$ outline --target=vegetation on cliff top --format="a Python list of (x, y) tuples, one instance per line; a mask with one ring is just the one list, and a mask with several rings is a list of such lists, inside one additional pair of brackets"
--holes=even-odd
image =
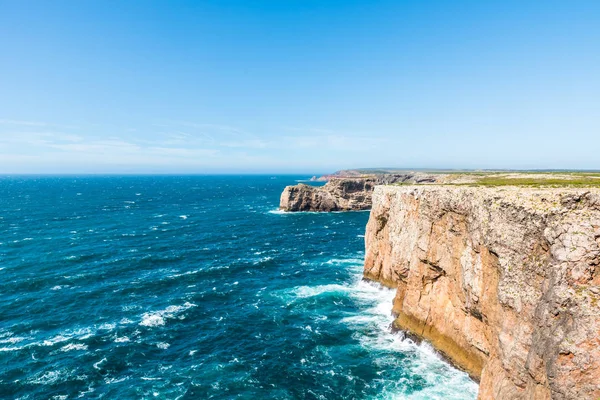
[(517, 178), (499, 177), (489, 176), (479, 179), (472, 183), (477, 186), (516, 186), (539, 187), (600, 187), (600, 176), (592, 176), (574, 175), (571, 177), (563, 178), (557, 177), (537, 178), (527, 178), (529, 177)]
[(492, 187), (505, 186), (536, 187), (600, 187), (600, 173), (596, 172), (548, 172), (544, 171), (512, 172), (488, 172), (474, 171), (469, 172), (439, 175), (440, 179), (436, 184), (462, 186)]

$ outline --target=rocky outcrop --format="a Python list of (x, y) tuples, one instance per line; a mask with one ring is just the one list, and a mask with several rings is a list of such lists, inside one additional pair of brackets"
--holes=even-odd
[(371, 195), (376, 182), (372, 179), (333, 179), (323, 186), (313, 186), (302, 184), (286, 187), (283, 192), (280, 199), (280, 209), (287, 211), (336, 211), (363, 210), (371, 208)]
[(440, 351), (480, 381), (479, 399), (583, 399), (598, 400), (600, 396), (600, 189), (489, 187), (423, 185), (419, 186), (379, 186), (374, 190), (372, 208), (366, 234), (365, 277), (398, 289), (393, 310), (397, 317), (393, 326), (429, 341)]
[(371, 198), (374, 187), (379, 184), (409, 183), (429, 183), (437, 181), (434, 175), (416, 173), (409, 173), (405, 174), (385, 174), (374, 176), (347, 178), (332, 178), (323, 186), (313, 186), (302, 184), (285, 187), (280, 199), (280, 209), (287, 211), (336, 211), (367, 210), (371, 208)]

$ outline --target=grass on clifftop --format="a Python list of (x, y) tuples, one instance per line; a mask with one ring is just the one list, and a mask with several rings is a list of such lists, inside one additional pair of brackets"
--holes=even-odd
[[(508, 173), (490, 173), (472, 172), (446, 175), (447, 178), (440, 180), (437, 184), (441, 185), (460, 186), (493, 187), (509, 186), (528, 187), (592, 187), (596, 188), (600, 187), (600, 173), (582, 172), (546, 173), (530, 172)], [(414, 183), (396, 183), (393, 185), (414, 185)]]
[(579, 176), (581, 177), (565, 178), (516, 178), (494, 177), (484, 177), (472, 183), (472, 185), (481, 186), (516, 186), (539, 187), (549, 186), (550, 187), (600, 187), (600, 177), (589, 177)]

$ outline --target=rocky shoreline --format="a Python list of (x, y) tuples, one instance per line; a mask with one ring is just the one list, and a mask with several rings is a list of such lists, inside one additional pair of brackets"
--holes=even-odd
[(600, 396), (600, 188), (471, 187), (433, 184), (413, 186), (376, 186), (372, 197), (373, 205), (366, 232), (366, 251), (364, 276), (397, 290), (393, 311), (397, 316), (394, 327), (424, 339), (480, 382), (479, 399), (584, 399), (597, 400)]
[(400, 183), (436, 183), (437, 177), (433, 175), (420, 173), (406, 173), (404, 174), (388, 174), (346, 177), (326, 176), (327, 183), (322, 186), (313, 186), (305, 184), (301, 184), (285, 187), (280, 198), (280, 209), (289, 212), (307, 211), (320, 212), (370, 210), (372, 203), (372, 194), (376, 185)]
[(600, 400), (600, 174), (581, 172), (545, 173), (541, 172), (411, 173), (358, 176), (354, 174), (329, 176), (327, 185), (316, 187), (302, 184), (286, 187), (281, 196), (280, 209), (287, 211), (326, 211), (371, 210), (366, 232), (364, 277), (397, 290), (392, 312), (396, 317), (393, 327), (418, 340), (427, 340), (444, 356), (480, 383), (479, 399), (573, 399)]

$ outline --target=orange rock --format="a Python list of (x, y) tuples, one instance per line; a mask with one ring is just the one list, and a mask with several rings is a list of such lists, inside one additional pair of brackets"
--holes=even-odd
[(396, 316), (395, 327), (422, 337), (480, 382), (479, 399), (583, 399), (598, 400), (600, 396), (600, 275), (600, 189), (536, 189), (521, 187), (484, 188), (463, 186), (422, 185), (418, 186), (377, 186), (373, 194), (373, 205), (366, 233), (365, 277), (398, 289), (393, 309)]

